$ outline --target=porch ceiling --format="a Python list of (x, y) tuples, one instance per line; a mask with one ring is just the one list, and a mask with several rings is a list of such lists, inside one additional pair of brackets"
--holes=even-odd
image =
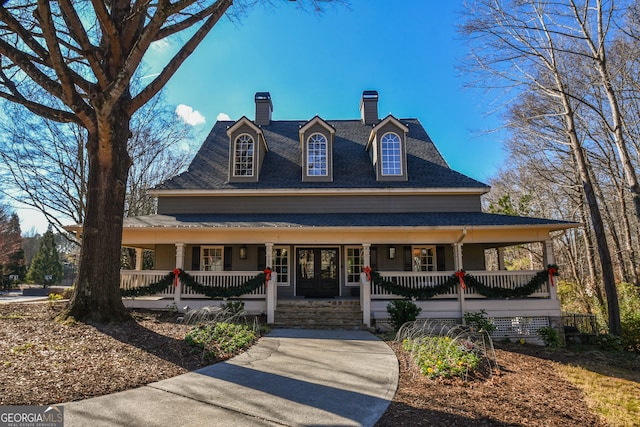
[(388, 243), (450, 243), (460, 240), (469, 243), (529, 242), (547, 240), (550, 232), (576, 227), (577, 223), (546, 219), (509, 216), (475, 212), (451, 212), (453, 213), (339, 214), (211, 214), (189, 215), (155, 215), (125, 218), (122, 244), (149, 244), (168, 243), (180, 241), (191, 242), (223, 241), (229, 243), (299, 242), (320, 243), (361, 243), (365, 242)]

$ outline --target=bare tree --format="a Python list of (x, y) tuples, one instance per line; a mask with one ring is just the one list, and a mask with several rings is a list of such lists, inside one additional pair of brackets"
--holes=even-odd
[[(0, 7), (0, 97), (25, 106), (33, 113), (54, 121), (76, 124), (86, 130), (88, 167), (86, 212), (83, 230), (83, 242), (76, 288), (65, 316), (101, 322), (125, 319), (129, 316), (119, 296), (119, 267), (122, 226), (128, 175), (131, 162), (128, 146), (131, 116), (159, 92), (232, 5), (233, 0), (169, 0), (147, 1), (111, 0), (107, 2), (94, 0), (22, 1), (14, 0)], [(136, 92), (131, 90), (131, 82), (151, 44), (178, 34), (184, 34), (185, 40), (182, 46), (153, 80)], [(308, 4), (319, 8), (321, 1), (308, 0)]]
[(575, 78), (574, 69), (575, 56), (583, 56), (583, 52), (577, 47), (575, 34), (567, 20), (566, 4), (532, 0), (528, 1), (510, 0), (505, 1), (480, 0), (467, 3), (465, 22), (462, 28), (463, 33), (470, 37), (473, 57), (476, 61), (475, 70), (488, 71), (500, 81), (507, 83), (522, 93), (530, 93), (544, 100), (541, 104), (548, 103), (552, 109), (537, 109), (521, 119), (526, 121), (549, 115), (557, 116), (563, 131), (555, 136), (557, 143), (566, 145), (570, 150), (589, 209), (590, 218), (597, 244), (603, 284), (606, 291), (610, 333), (621, 335), (620, 317), (615, 280), (610, 251), (605, 228), (593, 183), (590, 163), (586, 155), (578, 128), (577, 117), (584, 104), (573, 84)]
[[(71, 221), (76, 224), (85, 223), (88, 161), (85, 148), (86, 134), (84, 129), (74, 124), (61, 124), (32, 114), (22, 106), (4, 102), (7, 119), (0, 123), (0, 158), (4, 161), (0, 176), (8, 185), (0, 189), (6, 196), (40, 211), (59, 234), (71, 237), (63, 228), (63, 224)], [(147, 190), (158, 183), (175, 175), (186, 166), (191, 156), (189, 142), (192, 136), (191, 127), (178, 118), (173, 109), (164, 104), (160, 93), (133, 115), (131, 123), (131, 137), (127, 143), (132, 162), (128, 173), (125, 207), (125, 216), (156, 213), (154, 200), (147, 194)]]

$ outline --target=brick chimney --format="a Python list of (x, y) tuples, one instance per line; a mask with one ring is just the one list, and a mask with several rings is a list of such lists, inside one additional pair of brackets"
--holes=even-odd
[(271, 116), (273, 108), (271, 100), (270, 92), (257, 92), (255, 95), (256, 112), (255, 117), (255, 124), (260, 126), (263, 125), (269, 125), (271, 120)]
[(366, 90), (363, 91), (360, 105), (360, 109), (362, 122), (366, 125), (371, 125), (375, 124), (379, 121), (378, 114), (378, 92), (374, 90)]

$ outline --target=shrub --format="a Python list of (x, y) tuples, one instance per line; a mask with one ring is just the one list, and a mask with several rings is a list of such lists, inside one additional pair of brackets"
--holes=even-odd
[(477, 312), (468, 312), (464, 314), (464, 319), (466, 324), (471, 327), (476, 329), (479, 331), (483, 330), (490, 334), (494, 332), (497, 328), (487, 316), (486, 310), (483, 309)]
[(640, 287), (626, 283), (622, 283), (618, 285), (619, 291), (621, 322), (621, 336), (624, 349), (631, 352), (640, 353)]
[(537, 330), (537, 333), (544, 342), (545, 346), (550, 347), (557, 347), (561, 344), (559, 332), (554, 328), (546, 326), (548, 327), (543, 327)]
[(256, 332), (247, 326), (229, 323), (221, 322), (219, 323), (199, 325), (190, 330), (185, 336), (185, 341), (189, 344), (196, 348), (202, 349), (204, 360), (214, 360), (221, 357), (235, 354), (250, 347), (256, 340), (257, 336)]
[(606, 351), (623, 351), (623, 346), (621, 337), (606, 333), (608, 334), (600, 334), (596, 336), (595, 341), (596, 346), (600, 349)]
[(453, 340), (446, 336), (432, 336), (419, 339), (405, 339), (403, 342), (403, 349), (412, 353), (415, 360), (422, 374), (432, 379), (439, 377), (463, 377), (478, 366), (480, 359), (476, 346), (471, 340)]
[(397, 332), (404, 323), (415, 321), (422, 309), (418, 307), (415, 303), (410, 300), (392, 300), (387, 306), (387, 311), (390, 317), (390, 321), (395, 331), (396, 330)]
[(223, 306), (230, 316), (236, 316), (242, 314), (244, 311), (245, 303), (242, 301), (227, 301)]

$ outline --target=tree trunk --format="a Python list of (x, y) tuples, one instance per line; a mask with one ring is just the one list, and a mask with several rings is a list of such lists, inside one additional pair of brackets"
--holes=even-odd
[(114, 107), (109, 114), (97, 115), (97, 132), (89, 132), (87, 147), (89, 162), (87, 205), (85, 221), (83, 229), (79, 271), (75, 291), (68, 310), (63, 316), (69, 316), (79, 321), (92, 321), (102, 323), (120, 321), (130, 318), (120, 296), (120, 262), (124, 205), (128, 172), (130, 165), (130, 160), (127, 150), (130, 117), (122, 106), (125, 102), (120, 102), (119, 106)]

